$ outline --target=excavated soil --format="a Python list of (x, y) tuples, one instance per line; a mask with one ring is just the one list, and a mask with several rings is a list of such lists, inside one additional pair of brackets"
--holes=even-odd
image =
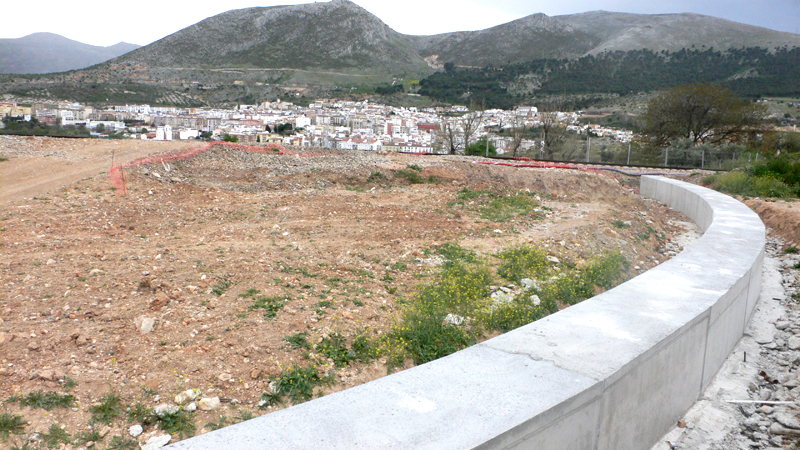
[[(16, 141), (3, 140), (3, 191), (25, 193), (2, 198), (2, 253), (0, 398), (42, 390), (64, 392), (66, 380), (75, 380), (76, 407), (48, 412), (3, 404), (2, 410), (26, 417), (29, 432), (43, 432), (56, 422), (73, 435), (90, 423), (90, 407), (109, 391), (119, 394), (127, 406), (141, 401), (149, 407), (171, 402), (176, 392), (197, 387), (205, 396), (222, 398), (221, 408), (196, 413), (197, 433), (209, 430), (204, 426), (245, 409), (259, 415), (275, 409), (258, 409), (259, 398), (268, 388), (268, 377), (291, 365), (317, 363), (338, 380), (325, 394), (386, 375), (385, 360), (335, 369), (319, 356), (302, 349), (291, 349), (284, 337), (305, 331), (313, 343), (335, 331), (350, 338), (360, 329), (380, 336), (395, 322), (403, 298), (412, 297), (421, 283), (430, 283), (439, 267), (430, 250), (449, 241), (488, 255), (517, 243), (534, 243), (564, 263), (578, 264), (601, 252), (621, 251), (631, 263), (629, 277), (653, 267), (681, 249), (670, 240), (683, 230), (684, 217), (653, 201), (646, 200), (611, 176), (592, 172), (479, 165), (459, 157), (422, 157), (319, 150), (303, 157), (248, 153), (219, 147), (186, 161), (127, 168), (127, 196), (113, 189), (103, 166), (74, 182), (76, 166), (65, 163), (76, 156), (67, 148), (44, 152), (32, 147), (15, 153)], [(534, 213), (493, 221), (482, 217), (477, 203), (456, 201), (463, 189), (530, 193), (540, 204)], [(35, 157), (41, 167), (50, 167), (63, 183), (22, 191), (26, 178), (10, 176)], [(265, 317), (264, 310), (252, 310), (252, 292), (289, 299), (274, 318)], [(128, 423), (120, 419), (102, 433), (127, 436)], [(109, 145), (101, 140), (83, 144), (87, 147)], [(151, 430), (138, 438), (141, 443), (156, 432)], [(413, 172), (425, 183), (412, 184)], [(154, 319), (152, 332), (141, 326)], [(132, 150), (115, 143), (120, 152)]]

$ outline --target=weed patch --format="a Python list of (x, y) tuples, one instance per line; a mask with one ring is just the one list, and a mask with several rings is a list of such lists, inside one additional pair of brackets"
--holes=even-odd
[(277, 296), (270, 297), (262, 296), (257, 298), (253, 305), (249, 306), (250, 311), (261, 309), (265, 310), (264, 315), (265, 318), (270, 319), (276, 317), (279, 310), (284, 307), (288, 300), (289, 299)]
[(11, 434), (21, 434), (25, 432), (26, 425), (29, 423), (20, 415), (14, 415), (7, 413), (2, 413), (0, 416), (0, 438), (6, 441)]
[(732, 194), (753, 197), (761, 197), (792, 198), (797, 196), (800, 189), (796, 186), (790, 186), (774, 176), (770, 175), (755, 176), (745, 172), (738, 171), (712, 175), (702, 179), (702, 183), (716, 190)]
[(75, 406), (75, 397), (70, 394), (60, 394), (56, 392), (45, 392), (41, 390), (29, 393), (25, 396), (12, 396), (6, 401), (10, 403), (15, 403), (22, 407), (28, 407), (32, 409), (39, 408), (49, 411), (55, 408), (70, 408)]
[(296, 334), (287, 336), (282, 339), (289, 343), (292, 349), (297, 349), (301, 348), (306, 349), (311, 349), (309, 342), (307, 340), (307, 332), (301, 332)]
[(109, 393), (102, 397), (97, 405), (91, 407), (90, 410), (92, 417), (90, 423), (102, 423), (109, 426), (114, 420), (122, 415), (122, 410), (123, 406), (120, 398), (117, 394)]
[(223, 280), (213, 286), (212, 287), (212, 293), (216, 296), (220, 296), (228, 290), (228, 288), (233, 284), (227, 280)]
[(314, 387), (320, 386), (326, 383), (324, 379), (318, 375), (316, 366), (309, 366), (304, 368), (294, 363), (291, 368), (284, 370), (279, 376), (273, 376), (269, 378), (273, 387), (272, 392), (265, 392), (262, 396), (262, 407), (283, 403), (286, 397), (294, 404), (298, 404), (310, 400), (313, 396)]
[(47, 432), (41, 433), (40, 437), (43, 443), (49, 448), (56, 448), (64, 444), (72, 444), (72, 439), (67, 432), (56, 424), (52, 424)]
[(535, 211), (539, 205), (533, 198), (536, 194), (516, 192), (506, 194), (485, 190), (473, 190), (465, 188), (458, 193), (456, 201), (449, 203), (450, 207), (457, 207), (478, 212), (482, 218), (494, 222), (503, 222), (515, 217), (530, 216), (534, 218), (542, 218), (541, 212)]
[(545, 275), (548, 269), (548, 261), (544, 252), (537, 248), (525, 245), (504, 250), (496, 256), (502, 261), (497, 270), (498, 275), (505, 279), (518, 283), (524, 278), (537, 278)]

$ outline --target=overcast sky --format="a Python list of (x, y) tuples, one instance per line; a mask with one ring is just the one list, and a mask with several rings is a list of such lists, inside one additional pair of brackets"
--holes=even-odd
[[(792, 33), (800, 33), (800, 0), (580, 0), (564, 1), (542, 0), (405, 0), (398, 2), (383, 0), (353, 0), (359, 5), (376, 15), (396, 31), (407, 34), (424, 35), (455, 31), (484, 29), (539, 12), (552, 16), (598, 10), (647, 14), (693, 12)], [(52, 32), (87, 44), (107, 46), (123, 41), (143, 46), (211, 16), (233, 9), (286, 4), (308, 3), (309, 0), (244, 0), (211, 1), (201, 0), (191, 2), (172, 0), (149, 2), (96, 1), (68, 2), (61, 0), (40, 0), (33, 3), (20, 1), (6, 1), (3, 7), (3, 24), (0, 30), (0, 38), (17, 38), (36, 32)]]

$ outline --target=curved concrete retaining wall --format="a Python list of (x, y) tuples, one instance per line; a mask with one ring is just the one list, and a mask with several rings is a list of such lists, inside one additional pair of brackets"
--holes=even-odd
[(663, 201), (691, 218), (705, 231), (702, 237), (676, 257), (607, 292), (538, 321), (436, 361), (318, 399), (171, 445), (173, 449), (490, 449), (646, 449), (656, 442), (696, 400), (741, 336), (759, 295), (766, 230), (756, 214), (732, 198), (697, 186), (660, 177), (642, 177), (641, 194)]

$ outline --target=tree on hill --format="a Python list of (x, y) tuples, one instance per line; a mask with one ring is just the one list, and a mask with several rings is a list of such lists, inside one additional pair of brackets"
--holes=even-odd
[(741, 99), (728, 89), (714, 84), (694, 83), (673, 88), (656, 96), (648, 103), (646, 111), (641, 119), (641, 132), (646, 142), (654, 147), (666, 147), (680, 140), (689, 140), (695, 145), (707, 143), (716, 144), (741, 141), (749, 134), (763, 132), (767, 117), (767, 110), (766, 106)]

